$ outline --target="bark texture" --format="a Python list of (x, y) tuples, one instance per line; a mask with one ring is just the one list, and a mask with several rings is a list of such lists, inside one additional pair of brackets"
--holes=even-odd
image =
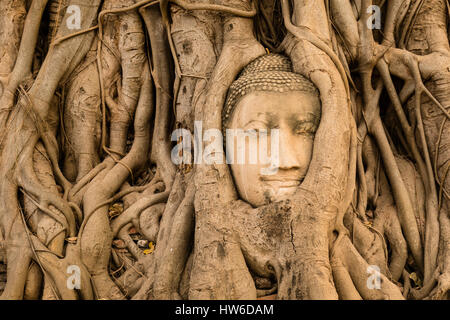
[[(231, 0), (4, 0), (0, 1), (0, 213), (0, 299), (424, 299), (448, 299), (450, 287), (450, 84), (449, 3), (445, 0)], [(268, 53), (282, 54), (290, 58), (294, 72), (306, 77), (319, 89), (322, 116), (314, 140), (312, 159), (303, 182), (290, 199), (271, 202), (256, 208), (241, 200), (221, 144), (214, 140), (186, 141), (171, 134), (179, 129), (190, 134), (222, 131), (222, 112), (230, 86), (249, 63)], [(193, 163), (205, 150), (213, 150), (214, 162)], [(204, 147), (199, 152), (175, 149), (181, 144)], [(173, 161), (174, 150), (189, 160), (180, 164)], [(380, 7), (380, 17), (369, 9), (373, 5)]]

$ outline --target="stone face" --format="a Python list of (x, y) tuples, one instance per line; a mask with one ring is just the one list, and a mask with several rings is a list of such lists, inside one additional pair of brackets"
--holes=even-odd
[[(284, 94), (277, 92), (253, 92), (244, 97), (237, 105), (227, 128), (239, 132), (233, 140), (234, 150), (234, 162), (230, 166), (240, 197), (252, 205), (256, 207), (275, 201), (285, 200), (294, 194), (306, 175), (312, 157), (314, 138), (320, 117), (320, 102), (318, 96), (300, 91), (291, 91)], [(264, 147), (268, 150), (266, 159), (265, 159)], [(239, 157), (242, 153), (245, 157), (242, 162)], [(267, 141), (263, 139), (262, 135), (267, 135)], [(272, 133), (277, 130), (277, 136)], [(244, 136), (250, 136), (246, 140)], [(251, 161), (257, 159), (257, 163)]]
[[(231, 163), (231, 169), (236, 186), (241, 198), (256, 207), (275, 201), (285, 200), (295, 192), (306, 175), (312, 155), (314, 136), (320, 121), (321, 108), (317, 88), (302, 75), (292, 72), (292, 63), (288, 57), (277, 54), (269, 54), (257, 58), (244, 68), (239, 77), (234, 81), (229, 90), (223, 113), (224, 128), (227, 132), (227, 157)], [(234, 135), (228, 136), (230, 132)]]

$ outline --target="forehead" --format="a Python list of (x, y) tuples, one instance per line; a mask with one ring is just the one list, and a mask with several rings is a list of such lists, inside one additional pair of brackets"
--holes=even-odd
[(231, 121), (231, 126), (240, 122), (263, 117), (278, 118), (295, 118), (300, 119), (305, 118), (320, 118), (320, 100), (318, 96), (312, 93), (297, 91), (289, 91), (287, 92), (252, 92), (241, 99), (236, 106)]

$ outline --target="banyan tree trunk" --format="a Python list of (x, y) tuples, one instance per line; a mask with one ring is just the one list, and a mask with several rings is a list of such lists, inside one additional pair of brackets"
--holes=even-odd
[[(428, 56), (424, 62), (424, 76), (426, 80), (426, 86), (448, 113), (450, 104), (449, 88), (450, 82), (450, 50), (448, 34), (448, 1), (434, 0), (420, 3), (416, 12), (415, 20), (405, 41), (405, 48), (414, 53), (421, 56)], [(421, 112), (428, 150), (433, 164), (437, 182), (442, 192), (448, 195), (441, 195), (442, 208), (439, 216), (441, 237), (435, 236), (441, 239), (439, 245), (438, 276), (432, 275), (440, 282), (439, 291), (435, 294), (444, 296), (450, 285), (449, 279), (450, 263), (449, 257), (450, 247), (447, 237), (449, 233), (448, 192), (450, 185), (447, 174), (450, 162), (449, 135), (450, 128), (447, 117), (442, 109), (437, 108), (435, 103), (427, 96), (423, 96)], [(409, 103), (411, 118), (415, 118), (413, 103)]]
[[(357, 0), (207, 0), (1, 0), (0, 5), (0, 289), (1, 299), (398, 299), (447, 298), (450, 287), (450, 128), (449, 119), (450, 49), (448, 36), (449, 8), (446, 0)], [(294, 71), (311, 81), (320, 92), (321, 120), (314, 138), (313, 154), (306, 177), (291, 198), (254, 207), (240, 198), (221, 140), (203, 138), (207, 133), (222, 132), (222, 112), (230, 86), (251, 61), (273, 52), (289, 57)], [(371, 5), (380, 6), (382, 30), (368, 28)], [(367, 285), (375, 266), (379, 287)], [(173, 160), (179, 155), (186, 161), (180, 163)], [(204, 161), (206, 152), (215, 162)]]

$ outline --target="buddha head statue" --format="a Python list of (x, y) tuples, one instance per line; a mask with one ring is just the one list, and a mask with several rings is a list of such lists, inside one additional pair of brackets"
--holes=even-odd
[[(245, 68), (231, 86), (229, 90), (222, 116), (223, 122), (223, 129), (227, 135), (226, 144), (232, 143), (233, 148), (239, 148), (238, 135), (229, 135), (229, 132), (241, 132), (247, 135), (243, 150), (231, 150), (235, 153), (242, 152), (247, 160), (242, 162), (230, 161), (232, 176), (241, 199), (256, 207), (272, 202), (288, 199), (298, 188), (306, 175), (312, 156), (315, 133), (319, 125), (321, 114), (321, 107), (319, 93), (313, 83), (301, 75), (293, 72), (290, 59), (284, 56), (276, 54), (267, 54), (256, 59)], [(271, 174), (263, 170), (275, 164), (259, 159), (255, 162), (249, 161), (255, 151), (261, 149), (261, 134), (257, 134), (254, 139), (248, 139), (249, 133), (265, 133), (266, 150), (277, 151), (277, 160)], [(273, 139), (272, 130), (277, 132), (277, 139)], [(269, 158), (274, 155), (268, 154)]]

